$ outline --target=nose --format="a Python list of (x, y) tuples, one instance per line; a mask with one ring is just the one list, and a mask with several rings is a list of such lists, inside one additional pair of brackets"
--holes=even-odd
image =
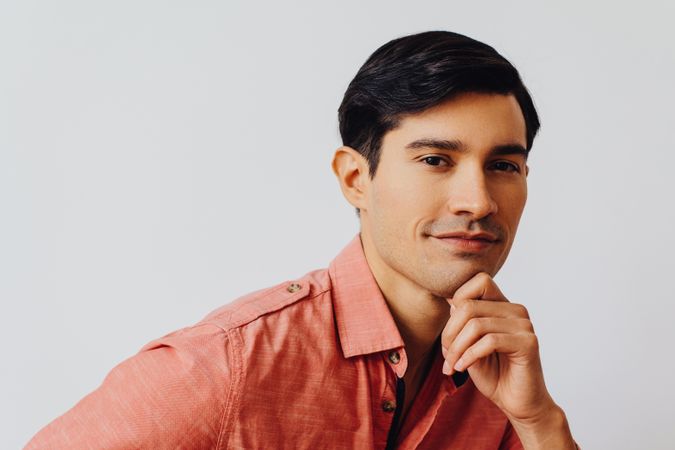
[(474, 220), (478, 220), (491, 214), (495, 214), (498, 208), (497, 204), (491, 196), (489, 187), (482, 167), (465, 167), (455, 171), (450, 181), (448, 204), (449, 211), (456, 215), (469, 215)]

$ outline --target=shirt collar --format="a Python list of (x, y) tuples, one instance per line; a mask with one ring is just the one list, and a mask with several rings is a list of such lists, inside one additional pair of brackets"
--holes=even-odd
[[(329, 265), (329, 274), (332, 284), (333, 303), (340, 342), (345, 358), (404, 347), (404, 343), (389, 309), (366, 260), (359, 233), (357, 234)], [(444, 377), (447, 391), (450, 395), (466, 382), (469, 376), (467, 371), (453, 373), (452, 377)], [(439, 373), (443, 359), (439, 348), (435, 363), (436, 369)]]
[(365, 256), (359, 233), (353, 239), (329, 265), (329, 275), (331, 279), (334, 308), (338, 332), (343, 353), (346, 358), (403, 347), (403, 341), (383, 296), (371, 271)]

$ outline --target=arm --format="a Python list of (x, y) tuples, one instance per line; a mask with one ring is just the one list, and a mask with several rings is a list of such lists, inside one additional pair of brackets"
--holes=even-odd
[(236, 391), (234, 374), (236, 370), (230, 367), (232, 349), (224, 331), (212, 325), (203, 324), (174, 332), (143, 347), (139, 353), (118, 365), (109, 373), (100, 387), (85, 397), (70, 410), (43, 428), (26, 446), (27, 450), (59, 448), (79, 449), (166, 448), (216, 448), (225, 414), (226, 398)]
[(579, 450), (578, 446), (574, 441), (564, 412), (559, 406), (555, 405), (547, 414), (543, 415), (539, 421), (524, 422), (515, 420), (511, 422), (525, 448), (530, 449), (564, 449)]
[[(518, 431), (515, 431), (513, 424), (511, 422), (507, 422), (506, 430), (499, 448), (499, 450), (523, 450), (523, 442), (525, 442), (525, 448), (541, 448), (552, 449), (565, 448), (565, 443), (572, 439), (566, 419), (565, 415), (561, 408), (557, 412), (552, 412), (551, 419), (550, 428), (546, 429), (546, 426), (530, 429), (526, 426), (518, 425)], [(574, 442), (575, 447), (571, 447), (576, 450), (580, 450), (579, 446)], [(522, 442), (520, 436), (523, 436)]]

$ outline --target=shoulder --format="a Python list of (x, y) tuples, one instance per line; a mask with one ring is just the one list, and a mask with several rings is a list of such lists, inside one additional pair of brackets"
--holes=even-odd
[(228, 399), (233, 397), (237, 388), (236, 368), (230, 362), (233, 351), (226, 333), (214, 325), (204, 324), (177, 330), (147, 344), (135, 355), (121, 362), (110, 371), (98, 388), (79, 401), (75, 406), (43, 428), (27, 445), (26, 449), (65, 448), (92, 448), (109, 449), (132, 448), (184, 448), (189, 443), (191, 448), (215, 448), (221, 434), (221, 419)]
[(299, 309), (314, 307), (313, 301), (326, 297), (331, 289), (331, 282), (327, 269), (318, 269), (310, 272), (299, 278), (282, 282), (272, 286), (249, 293), (215, 310), (209, 314), (195, 326), (212, 325), (226, 332), (248, 325), (260, 319), (267, 320), (280, 316), (288, 315)]
[[(251, 351), (257, 356), (272, 354), (263, 347), (250, 344), (270, 341), (270, 335), (278, 336), (280, 323), (287, 331), (309, 328), (305, 324), (317, 321), (317, 307), (330, 318), (330, 302), (322, 302), (331, 285), (327, 270), (323, 269), (246, 295), (216, 310), (198, 323), (175, 331), (148, 343), (135, 355), (116, 366), (108, 375), (100, 387), (83, 399), (68, 412), (51, 423), (35, 436), (26, 448), (137, 448), (139, 443), (148, 448), (183, 448), (187, 441), (200, 448), (215, 448), (240, 401), (245, 363), (252, 359)], [(286, 339), (297, 339), (296, 333), (280, 333)], [(247, 326), (246, 333), (237, 333)], [(246, 341), (246, 349), (240, 344)]]

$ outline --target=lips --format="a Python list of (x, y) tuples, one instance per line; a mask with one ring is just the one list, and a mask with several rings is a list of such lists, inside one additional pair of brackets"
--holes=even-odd
[(456, 250), (463, 252), (474, 253), (479, 253), (489, 249), (494, 243), (498, 242), (498, 238), (493, 234), (486, 232), (454, 232), (441, 234), (432, 236), (444, 245)]
[(475, 233), (459, 231), (460, 232), (454, 232), (437, 235), (433, 236), (440, 239), (451, 239), (476, 240), (488, 242), (492, 243), (498, 240), (496, 236), (490, 233), (486, 232), (475, 232)]

